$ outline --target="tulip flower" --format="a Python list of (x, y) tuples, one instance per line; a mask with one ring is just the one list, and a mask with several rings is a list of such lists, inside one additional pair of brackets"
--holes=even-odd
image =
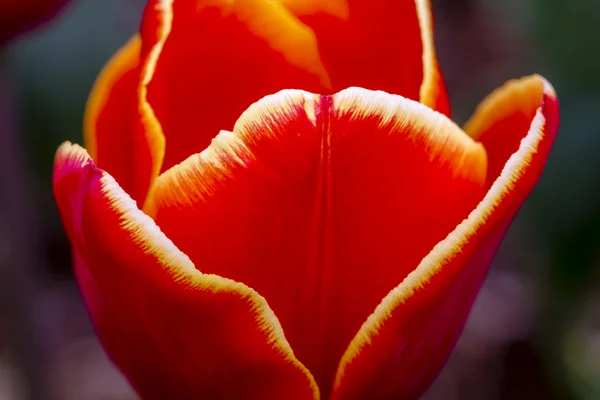
[(47, 19), (51, 18), (55, 14), (67, 3), (67, 0), (0, 0), (0, 8), (2, 11), (0, 15), (0, 45), (15, 35), (35, 26)]
[(64, 225), (73, 247), (75, 272), (88, 312), (106, 352), (143, 399), (417, 399), (435, 379), (455, 345), (496, 249), (512, 219), (541, 174), (558, 127), (558, 102), (550, 84), (536, 75), (509, 82), (488, 96), (462, 130), (449, 119), (448, 100), (434, 50), (430, 7), (427, 1), (391, 0), (279, 0), (154, 0), (146, 7), (140, 31), (111, 60), (100, 75), (90, 97), (84, 127), (86, 149), (66, 142), (58, 149), (54, 169), (54, 191)]

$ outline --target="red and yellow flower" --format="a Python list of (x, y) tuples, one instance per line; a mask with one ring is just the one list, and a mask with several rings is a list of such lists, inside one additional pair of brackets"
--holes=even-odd
[(56, 153), (53, 188), (67, 234), (72, 242), (77, 278), (92, 321), (109, 356), (144, 399), (409, 399), (417, 397), (431, 384), (453, 348), (496, 249), (513, 216), (539, 178), (558, 128), (558, 105), (553, 88), (539, 75), (512, 81), (490, 95), (462, 130), (450, 120), (447, 96), (435, 55), (429, 2), (420, 0), (278, 0), (153, 0), (146, 8), (140, 31), (104, 68), (91, 94), (84, 129), (86, 149), (65, 142)]

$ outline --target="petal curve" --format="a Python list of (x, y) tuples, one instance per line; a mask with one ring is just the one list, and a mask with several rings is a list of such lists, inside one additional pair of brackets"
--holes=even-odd
[(148, 118), (148, 131), (166, 141), (166, 152), (161, 162), (163, 171), (182, 161), (190, 155), (204, 150), (221, 129), (232, 129), (237, 117), (251, 104), (266, 95), (287, 88), (300, 88), (321, 92), (329, 91), (329, 79), (319, 57), (314, 33), (278, 2), (269, 0), (182, 0), (175, 2), (171, 0), (154, 0), (149, 2), (142, 23), (144, 78), (140, 87), (141, 106)]
[(319, 393), (312, 376), (296, 359), (283, 334), (279, 322), (263, 298), (243, 284), (196, 270), (189, 258), (178, 250), (149, 217), (142, 213), (131, 199), (107, 173), (95, 167), (92, 160), (82, 148), (66, 143), (59, 148), (56, 156), (54, 174), (54, 191), (64, 225), (75, 251), (76, 273), (97, 332), (109, 356), (128, 378), (143, 399), (209, 398), (214, 399), (246, 398), (253, 399), (319, 399)]
[(374, 90), (379, 90), (416, 100), (448, 116), (450, 115), (450, 107), (445, 87), (435, 51), (431, 5), (429, 0), (375, 0), (367, 2), (359, 0), (312, 1), (294, 0), (282, 0), (280, 1), (315, 31), (322, 60), (330, 76), (334, 92), (353, 86)]
[(145, 200), (152, 176), (152, 167), (145, 137), (141, 134), (140, 115), (138, 111), (137, 89), (140, 77), (140, 59), (141, 41), (139, 35), (135, 35), (109, 60), (97, 78), (92, 89), (85, 109), (83, 133), (85, 146), (98, 167), (104, 169), (114, 177), (122, 188), (142, 205)]
[(549, 90), (546, 80), (538, 75), (533, 75), (510, 81), (494, 91), (480, 103), (472, 116), (463, 127), (466, 133), (483, 144), (488, 151), (489, 169), (489, 185), (498, 176), (506, 161), (518, 148), (524, 132), (528, 130), (539, 106), (543, 101), (544, 92)]
[(346, 347), (360, 326), (385, 295), (407, 275), (429, 250), (461, 221), (483, 196), (486, 166), (484, 149), (445, 117), (414, 101), (380, 92), (352, 88), (331, 96), (320, 96), (301, 91), (284, 91), (261, 100), (249, 108), (239, 119), (233, 132), (222, 131), (207, 149), (162, 174), (158, 179), (148, 208), (163, 231), (203, 270), (244, 282), (265, 297), (279, 318), (298, 359), (312, 371), (325, 398), (329, 393), (335, 370)]
[(558, 126), (558, 105), (555, 93), (550, 84), (540, 77), (543, 94), (528, 128), (515, 152), (508, 159), (477, 208), (426, 256), (414, 272), (388, 294), (363, 325), (344, 355), (337, 372), (332, 399), (416, 399), (428, 388), (445, 362), (461, 332), (468, 314), (489, 266), (492, 256), (516, 212), (539, 178), (555, 137)]

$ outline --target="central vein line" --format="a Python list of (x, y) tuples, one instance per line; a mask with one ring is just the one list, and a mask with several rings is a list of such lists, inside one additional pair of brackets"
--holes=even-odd
[[(322, 370), (315, 375), (322, 378), (324, 374), (320, 372), (334, 370), (338, 360), (333, 360), (328, 356), (331, 352), (329, 335), (331, 334), (332, 324), (331, 320), (335, 286), (335, 256), (332, 193), (332, 153), (331, 142), (332, 136), (330, 120), (330, 116), (333, 109), (333, 96), (322, 96), (319, 102), (315, 105), (317, 128), (321, 135), (320, 161), (316, 185), (314, 204), (313, 230), (314, 234), (313, 251), (313, 259), (315, 294), (315, 342), (315, 350), (321, 354), (319, 365), (313, 367)], [(329, 382), (318, 382), (321, 388), (330, 388), (333, 377), (325, 377)]]

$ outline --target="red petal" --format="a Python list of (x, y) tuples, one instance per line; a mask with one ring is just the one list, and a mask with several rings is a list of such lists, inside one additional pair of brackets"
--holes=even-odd
[(541, 103), (548, 83), (540, 76), (535, 75), (510, 81), (490, 94), (477, 108), (474, 114), (465, 125), (464, 129), (466, 133), (483, 144), (488, 152), (488, 185), (492, 184), (499, 175), (509, 157), (516, 152), (524, 135), (528, 131)]
[(140, 73), (139, 63), (141, 42), (139, 36), (134, 36), (106, 65), (94, 84), (86, 109), (84, 121), (84, 132), (85, 146), (98, 167), (110, 173), (127, 193), (141, 205), (144, 201), (153, 175), (153, 160), (147, 140), (141, 129), (137, 95)]
[(151, 219), (140, 211), (131, 199), (106, 172), (96, 168), (86, 152), (79, 147), (66, 143), (57, 152), (54, 174), (54, 191), (65, 228), (74, 247), (77, 277), (97, 332), (110, 357), (128, 378), (143, 399), (319, 399), (318, 390), (312, 376), (297, 360), (284, 336), (279, 322), (263, 298), (247, 286), (218, 276), (204, 274), (195, 269), (194, 265), (159, 229)]
[(330, 77), (335, 92), (352, 86), (356, 86), (374, 90), (381, 90), (416, 100), (449, 116), (450, 110), (446, 90), (436, 57), (433, 34), (433, 24), (429, 0), (374, 0), (370, 1), (356, 0), (280, 0), (316, 33), (321, 57)]
[[(513, 102), (491, 101), (485, 113), (497, 119), (482, 121), (479, 126), (502, 126), (508, 130), (484, 130), (487, 143), (501, 143), (492, 135), (501, 135), (508, 144), (499, 148), (488, 148), (490, 171), (497, 171), (498, 156), (504, 156), (502, 171), (492, 179), (492, 185), (482, 201), (461, 224), (434, 248), (405, 280), (388, 294), (361, 328), (344, 355), (336, 376), (333, 399), (417, 399), (433, 381), (449, 355), (459, 335), (497, 247), (514, 215), (539, 178), (557, 131), (558, 109), (555, 94), (549, 84), (538, 77), (534, 77), (538, 91), (534, 93), (529, 86), (533, 81), (527, 80), (510, 84), (504, 94), (510, 93), (524, 95), (528, 100), (513, 98)], [(511, 127), (510, 121), (521, 121), (514, 114), (533, 115), (526, 127), (518, 123)], [(516, 105), (524, 108), (515, 107), (509, 114), (506, 107)], [(510, 154), (506, 150), (515, 144), (514, 153)], [(536, 104), (529, 100), (538, 99)]]
[(266, 95), (285, 88), (300, 88), (317, 91), (329, 91), (329, 79), (320, 61), (313, 32), (302, 24), (286, 9), (277, 2), (269, 0), (248, 0), (180, 1), (154, 0), (149, 3), (144, 16), (142, 27), (144, 70), (143, 101), (147, 84), (148, 117), (157, 119), (165, 135), (167, 147), (163, 166), (164, 170), (182, 161), (190, 155), (204, 150), (220, 129), (232, 129), (237, 117), (251, 104)]
[(328, 395), (339, 360), (357, 330), (385, 295), (405, 278), (425, 255), (463, 219), (483, 195), (485, 176), (485, 151), (445, 117), (420, 104), (401, 97), (355, 88), (330, 96), (320, 96), (298, 91), (284, 91), (261, 100), (242, 115), (232, 132), (221, 132), (208, 149), (166, 172), (158, 178), (150, 206), (161, 229), (205, 272), (218, 274), (247, 284), (264, 296), (280, 319), (286, 334), (299, 359), (315, 375), (324, 399)]

